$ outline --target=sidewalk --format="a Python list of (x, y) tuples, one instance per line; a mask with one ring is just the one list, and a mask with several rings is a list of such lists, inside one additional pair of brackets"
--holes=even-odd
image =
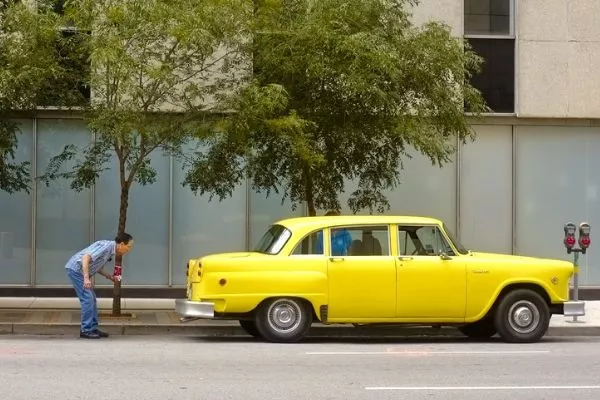
[[(174, 299), (122, 299), (122, 312), (128, 316), (111, 317), (112, 298), (100, 298), (98, 304), (102, 329), (114, 335), (177, 335), (202, 336), (247, 336), (236, 321), (197, 320), (185, 323), (179, 323), (179, 317), (174, 311)], [(57, 335), (77, 335), (79, 331), (80, 314), (78, 300), (74, 298), (0, 298), (0, 334)], [(376, 327), (358, 327), (337, 324), (329, 325), (315, 323), (309, 335), (313, 337), (391, 337), (422, 335), (431, 336), (463, 336), (454, 328)], [(552, 317), (547, 336), (600, 336), (600, 301), (586, 301), (586, 316), (578, 318), (578, 322), (572, 322), (573, 318), (556, 315)]]

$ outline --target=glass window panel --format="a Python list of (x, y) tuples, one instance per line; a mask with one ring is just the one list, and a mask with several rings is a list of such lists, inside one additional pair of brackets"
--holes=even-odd
[(389, 249), (389, 232), (387, 226), (370, 226), (366, 227), (354, 227), (346, 228), (346, 227), (331, 229), (331, 254), (334, 256), (346, 255), (353, 256), (387, 256), (390, 254)]
[(512, 249), (512, 127), (499, 125), (480, 125), (474, 127), (478, 135), (474, 142), (467, 142), (461, 149), (460, 211), (460, 241), (469, 249), (476, 251), (511, 253)]
[(323, 247), (323, 231), (319, 230), (310, 234), (303, 239), (300, 243), (298, 243), (292, 253), (294, 255), (320, 255), (324, 254)]
[[(0, 190), (0, 207), (2, 214), (0, 221), (0, 284), (28, 284), (30, 280), (31, 258), (31, 195), (24, 192), (9, 194)], [(33, 155), (33, 120), (18, 120), (19, 126), (18, 145), (16, 149), (14, 162), (18, 163), (27, 161), (31, 162)]]
[[(36, 227), (36, 283), (40, 285), (49, 284), (70, 284), (63, 268), (73, 253), (74, 253), (90, 244), (90, 212), (91, 202), (89, 189), (85, 189), (78, 193), (70, 188), (70, 181), (61, 179), (51, 182), (47, 188), (44, 183), (37, 182)], [(60, 153), (66, 144), (73, 144), (80, 148), (87, 146), (91, 140), (91, 136), (83, 121), (74, 119), (37, 119), (37, 175), (43, 174), (51, 158)], [(75, 162), (68, 162), (63, 165), (66, 172)]]
[(480, 91), (487, 104), (493, 112), (502, 113), (514, 113), (514, 88), (515, 84), (514, 47), (515, 41), (512, 39), (493, 39), (469, 38), (468, 40), (476, 53), (484, 59), (480, 72), (471, 77), (471, 84)]
[(594, 227), (600, 227), (600, 176), (597, 172), (600, 168), (600, 128), (544, 126), (520, 126), (516, 128), (518, 133), (517, 162), (517, 216), (516, 229), (517, 251), (521, 255), (555, 258), (573, 261), (573, 255), (568, 255), (562, 243), (564, 234), (563, 229), (564, 224), (570, 221), (576, 224), (586, 221), (591, 225), (592, 245), (588, 253), (580, 258), (580, 284), (585, 285), (600, 285), (600, 258), (594, 250)]
[(439, 256), (440, 252), (444, 252), (448, 255), (454, 255), (454, 252), (437, 226), (399, 226), (399, 249), (401, 255), (435, 256)]
[[(144, 186), (134, 182), (131, 188), (129, 202), (127, 221), (125, 230), (133, 236), (135, 245), (133, 249), (123, 258), (123, 285), (168, 285), (168, 233), (170, 166), (169, 157), (163, 155), (162, 151), (154, 151), (150, 157), (151, 165), (157, 172), (157, 180), (152, 184)], [(118, 165), (115, 155), (110, 162), (110, 170), (105, 171), (98, 181), (95, 192), (95, 240), (115, 239), (118, 227), (119, 204), (120, 196), (120, 185)], [(109, 281), (100, 276), (95, 284), (112, 285)], [(111, 271), (115, 263), (109, 263), (105, 268)]]
[[(197, 196), (190, 190), (189, 186), (183, 187), (181, 184), (186, 176), (180, 161), (176, 160), (174, 163), (173, 180), (173, 280), (174, 285), (182, 285), (186, 283), (185, 266), (189, 259), (196, 258), (212, 253), (242, 251), (246, 250), (246, 191), (245, 186), (238, 187), (230, 198), (220, 201), (216, 198), (209, 202), (209, 195)], [(263, 235), (267, 227), (259, 234), (258, 239)]]
[(498, 35), (508, 35), (512, 34), (511, 29), (511, 0), (465, 0), (465, 34)]

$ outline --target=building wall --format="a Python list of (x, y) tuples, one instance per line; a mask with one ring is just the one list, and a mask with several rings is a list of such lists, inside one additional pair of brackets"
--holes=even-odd
[(434, 1), (428, 0), (421, 0), (417, 6), (410, 9), (413, 23), (420, 25), (432, 21), (440, 21), (450, 26), (452, 35), (456, 37), (462, 37), (464, 31), (463, 8), (464, 0), (438, 0)]
[[(600, 170), (600, 126), (589, 121), (543, 120), (525, 120), (514, 118), (490, 118), (476, 126), (477, 139), (460, 147), (454, 162), (440, 168), (418, 153), (413, 152), (413, 158), (405, 161), (401, 186), (387, 193), (393, 214), (417, 214), (442, 218), (468, 247), (475, 250), (557, 258), (570, 260), (562, 245), (562, 227), (568, 220), (577, 223), (588, 220), (594, 230), (600, 223), (600, 176), (594, 172)], [(158, 182), (148, 187), (136, 186), (132, 189), (127, 230), (134, 235), (137, 244), (125, 261), (124, 279), (127, 286), (179, 286), (184, 284), (186, 259), (214, 252), (244, 250), (254, 245), (266, 227), (279, 218), (305, 214), (304, 208), (292, 211), (288, 204), (281, 205), (280, 198), (257, 194), (242, 185), (229, 200), (209, 202), (207, 196), (196, 196), (181, 184), (183, 173), (178, 162), (158, 153), (153, 155), (152, 164), (158, 171)], [(0, 286), (67, 286), (64, 264), (72, 254), (95, 240), (113, 238), (116, 231), (119, 187), (115, 169), (104, 172), (94, 190), (72, 191), (66, 182), (56, 181), (48, 187), (39, 182), (30, 194), (0, 194)], [(38, 174), (44, 170), (50, 157), (68, 143), (84, 145), (93, 139), (80, 119), (40, 118), (23, 120), (18, 157), (31, 162)], [(581, 259), (581, 283), (588, 286), (600, 285), (600, 259), (593, 243), (590, 252)], [(340, 199), (346, 200), (355, 185), (350, 181)], [(101, 278), (97, 285), (105, 285)]]
[(518, 41), (517, 52), (519, 81), (518, 86), (518, 116), (552, 117), (600, 118), (600, 76), (598, 72), (600, 65), (600, 2), (596, 0), (521, 0), (517, 2), (517, 19)]

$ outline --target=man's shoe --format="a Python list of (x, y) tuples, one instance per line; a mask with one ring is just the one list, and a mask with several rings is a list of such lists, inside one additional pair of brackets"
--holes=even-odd
[(97, 334), (102, 338), (106, 338), (109, 337), (109, 334), (98, 329), (93, 332)]
[(91, 331), (93, 332), (80, 332), (80, 338), (91, 339), (100, 339), (100, 335), (98, 333)]

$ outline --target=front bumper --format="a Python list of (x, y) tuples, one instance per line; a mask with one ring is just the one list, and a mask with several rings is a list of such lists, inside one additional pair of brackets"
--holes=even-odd
[(573, 300), (575, 301), (568, 301), (563, 303), (563, 315), (566, 316), (584, 316), (585, 314), (585, 302), (583, 301), (577, 301)]
[(201, 318), (210, 319), (214, 318), (214, 303), (204, 302), (190, 301), (186, 299), (176, 299), (175, 304), (175, 309), (178, 314), (185, 318)]

